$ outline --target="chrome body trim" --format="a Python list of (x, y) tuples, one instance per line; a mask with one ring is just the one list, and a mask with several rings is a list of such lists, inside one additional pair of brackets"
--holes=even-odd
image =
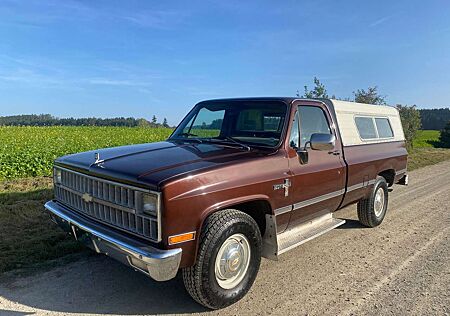
[(274, 210), (274, 215), (277, 216), (292, 211), (292, 205), (287, 205), (289, 206), (282, 207)]
[(278, 216), (301, 208), (325, 201), (325, 200), (337, 197), (345, 193), (353, 191), (359, 189), (366, 188), (376, 183), (376, 179), (363, 182), (347, 187), (347, 190), (343, 189), (332, 192), (313, 198), (299, 202), (294, 204), (279, 208), (274, 210), (274, 216)]
[(326, 200), (329, 199), (337, 197), (345, 193), (345, 189), (343, 189), (336, 191), (332, 192), (313, 198), (296, 203), (293, 206), (293, 210), (295, 210), (321, 202)]
[(77, 240), (82, 242), (99, 253), (105, 254), (143, 273), (157, 281), (164, 281), (169, 280), (175, 277), (179, 268), (182, 252), (181, 248), (162, 250), (131, 238), (123, 234), (111, 230), (93, 221), (79, 215), (55, 201), (49, 201), (45, 204), (45, 208), (50, 215), (53, 221), (65, 230), (72, 233)]
[(365, 182), (360, 183), (350, 186), (347, 188), (347, 192), (350, 192), (358, 189), (365, 188), (371, 185), (375, 184), (376, 180), (377, 179), (372, 179), (374, 180), (370, 180), (365, 183)]
[(148, 192), (156, 194), (160, 194), (160, 192), (145, 189), (140, 187), (128, 185), (123, 183), (109, 180), (98, 177), (93, 176), (66, 168), (59, 165), (54, 165), (54, 168), (59, 169), (76, 174), (89, 178), (93, 180), (100, 180), (100, 181), (114, 185), (123, 186), (121, 187), (132, 189), (137, 191)]

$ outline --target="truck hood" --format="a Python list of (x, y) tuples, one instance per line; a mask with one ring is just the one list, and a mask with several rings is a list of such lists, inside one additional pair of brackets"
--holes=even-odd
[[(260, 156), (264, 153), (257, 150), (248, 151), (240, 147), (211, 143), (186, 143), (171, 141), (124, 146), (90, 151), (64, 156), (57, 159), (54, 164), (92, 175), (127, 183), (157, 189), (163, 182), (175, 177), (192, 174), (200, 170), (217, 167)], [(96, 155), (98, 155), (99, 160), (96, 164)]]

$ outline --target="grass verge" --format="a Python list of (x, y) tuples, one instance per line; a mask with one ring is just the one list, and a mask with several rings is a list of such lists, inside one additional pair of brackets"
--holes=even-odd
[(409, 153), (408, 160), (408, 169), (409, 171), (438, 163), (446, 160), (450, 160), (450, 149), (438, 148), (430, 148), (427, 147), (423, 148), (415, 148)]
[(81, 252), (83, 248), (53, 223), (43, 209), (43, 204), (53, 196), (51, 178), (38, 177), (0, 182), (0, 274), (10, 270), (27, 270), (40, 266), (51, 265), (54, 260), (63, 257), (70, 258)]

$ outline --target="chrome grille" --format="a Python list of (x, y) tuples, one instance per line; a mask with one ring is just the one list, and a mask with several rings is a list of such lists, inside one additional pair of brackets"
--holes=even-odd
[(63, 168), (56, 168), (61, 170), (61, 183), (55, 183), (55, 196), (57, 201), (69, 207), (82, 214), (114, 227), (154, 241), (159, 241), (159, 226), (158, 217), (149, 215), (139, 214), (136, 211), (140, 195), (144, 190), (97, 178)]

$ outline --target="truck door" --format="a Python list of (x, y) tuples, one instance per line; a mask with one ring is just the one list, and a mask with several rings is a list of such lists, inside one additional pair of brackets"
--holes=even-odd
[[(291, 127), (288, 155), (289, 166), (291, 174), (291, 199), (293, 206), (289, 223), (290, 228), (321, 215), (335, 211), (341, 202), (345, 191), (346, 168), (342, 156), (342, 145), (333, 120), (327, 107), (322, 103), (305, 101), (293, 107), (295, 112), (294, 121)], [(333, 134), (336, 139), (334, 148), (330, 150), (312, 150), (308, 143), (313, 133), (320, 133)], [(305, 149), (307, 153), (307, 162), (302, 160), (296, 149)]]

